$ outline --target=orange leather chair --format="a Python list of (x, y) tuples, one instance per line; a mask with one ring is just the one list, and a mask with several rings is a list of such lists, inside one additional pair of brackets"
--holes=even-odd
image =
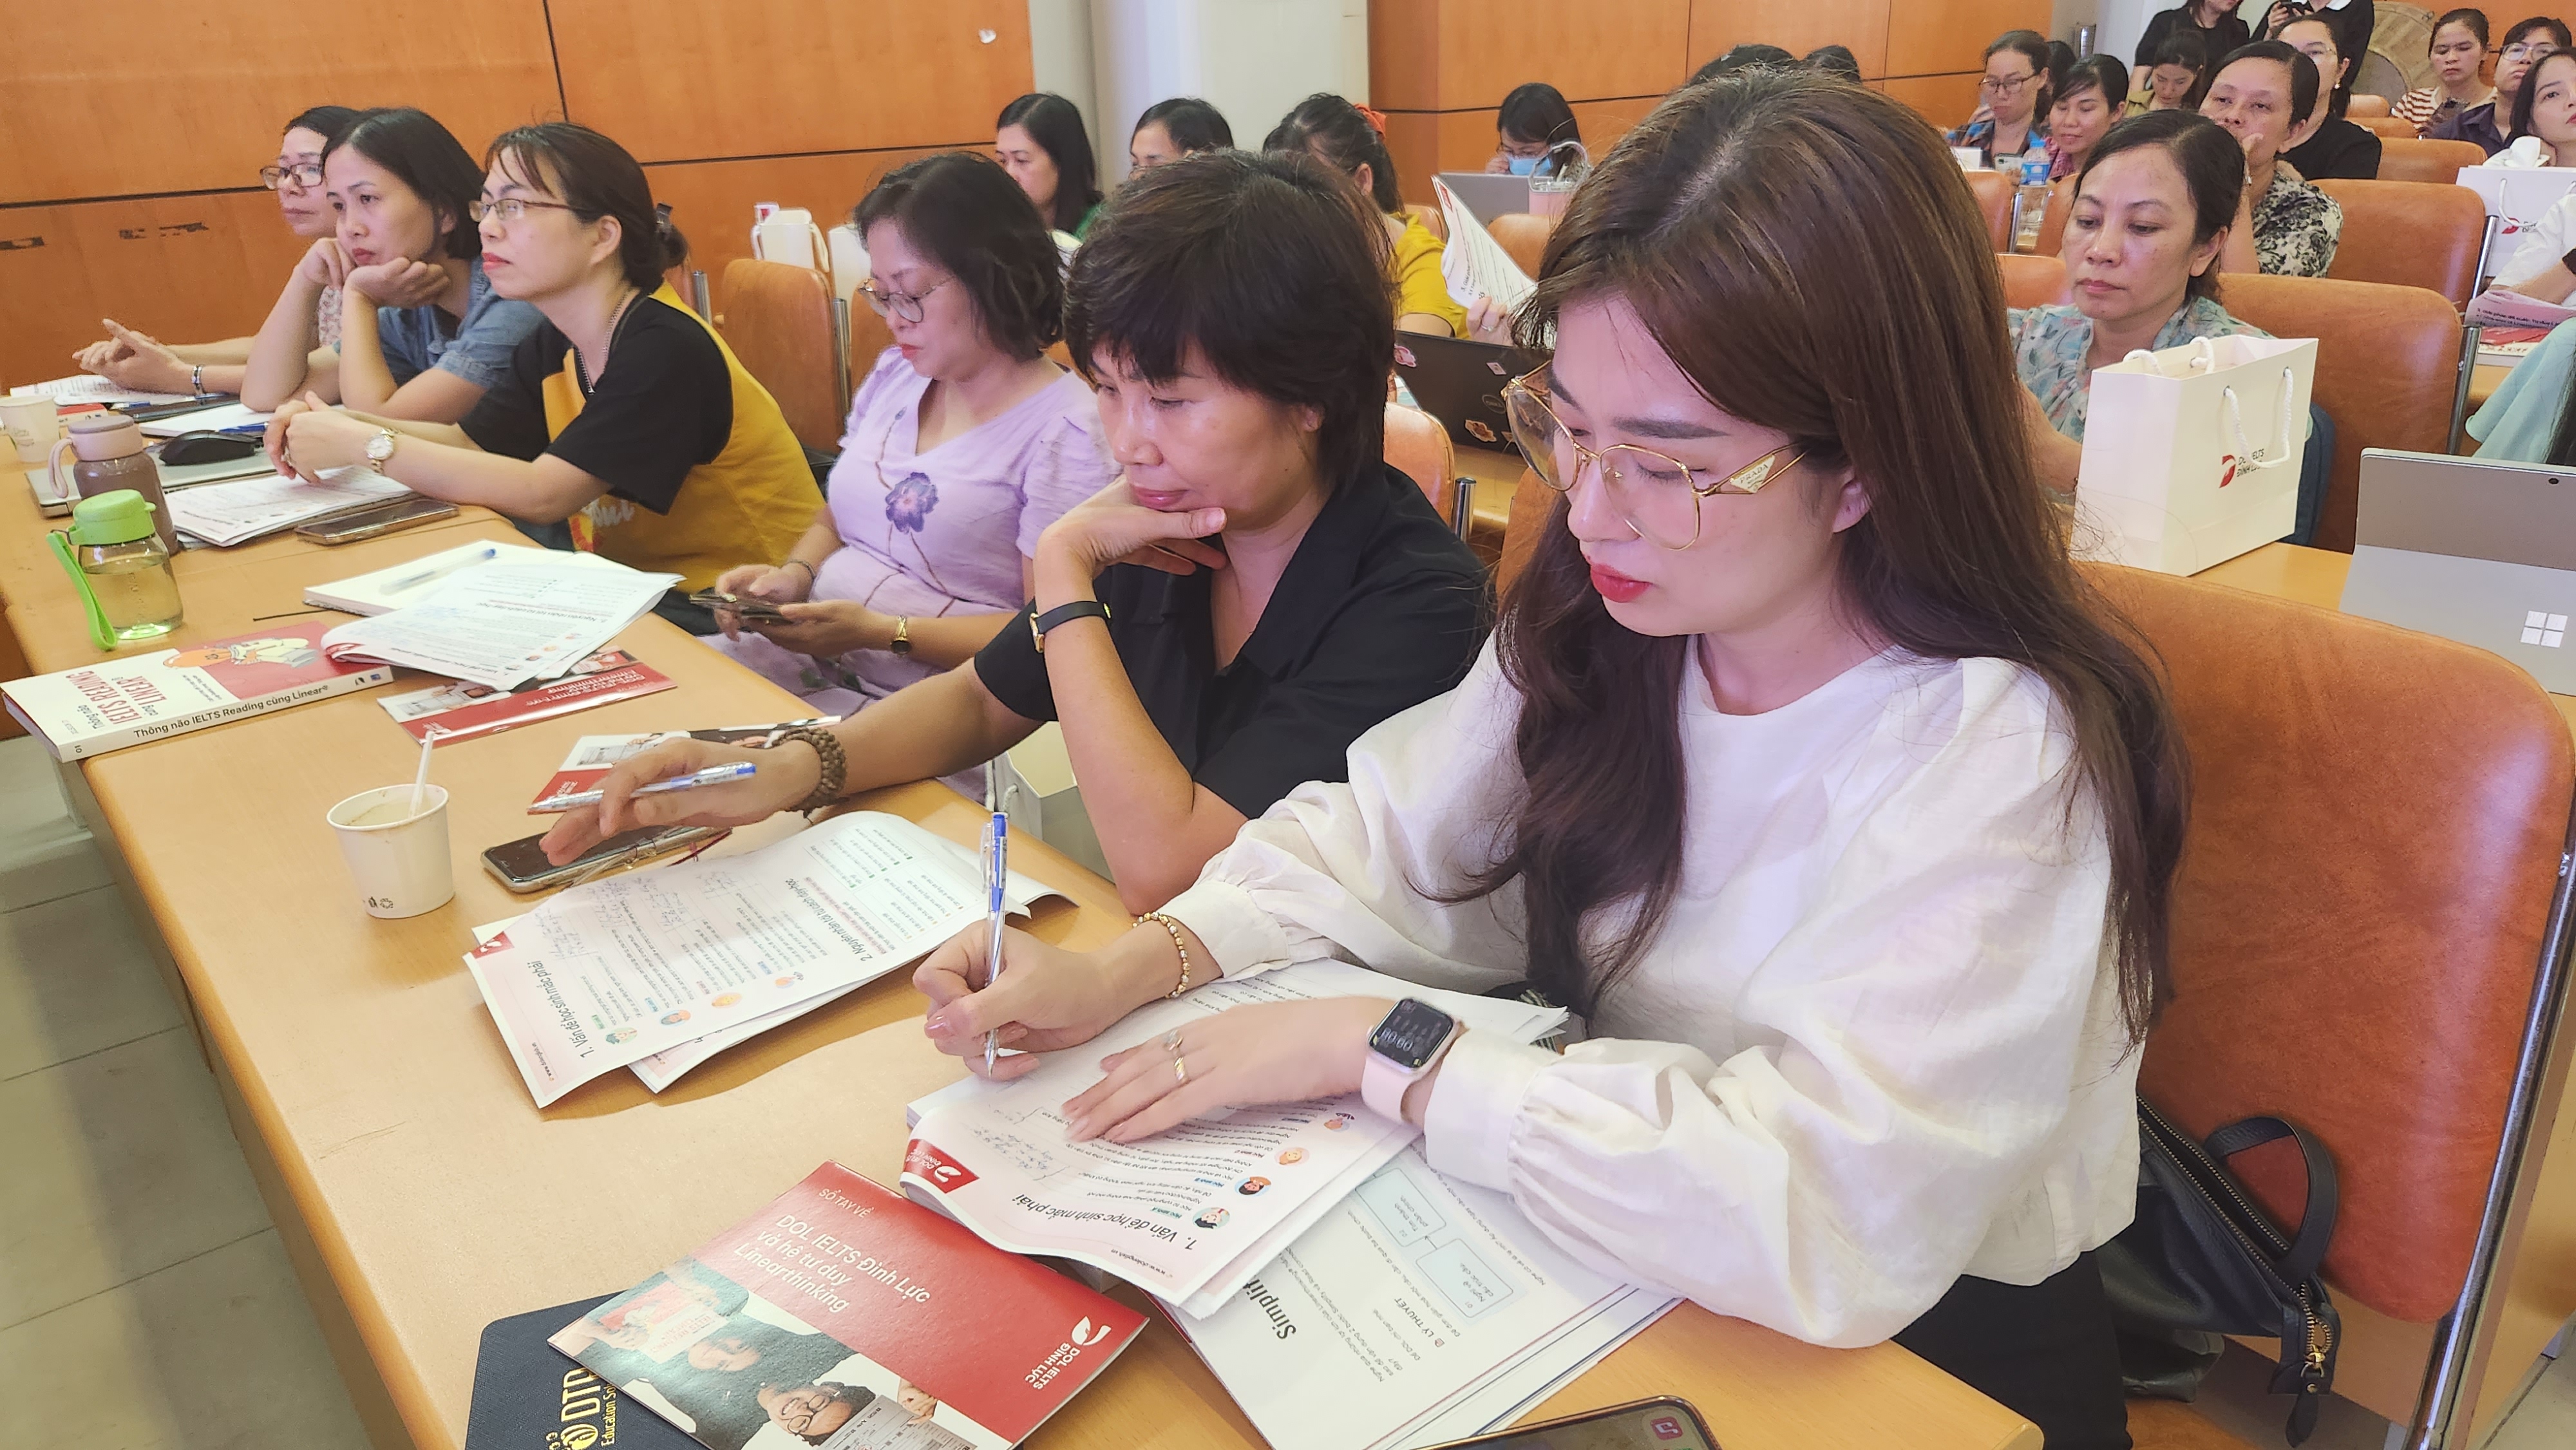
[(2422, 288), (2333, 279), (2229, 274), (2223, 280), (2218, 298), (2230, 313), (2277, 337), (2319, 340), (2313, 398), (2336, 422), (2336, 443), (2332, 471), (2314, 537), (2315, 546), (2346, 552), (2353, 548), (2360, 453), (2370, 447), (2441, 453), (2449, 447), (2460, 394), (2461, 319), (2446, 297)]
[(724, 274), (719, 325), (726, 341), (747, 370), (772, 393), (793, 433), (810, 449), (836, 450), (851, 398), (838, 395), (840, 371), (835, 362), (838, 341), (831, 288), (821, 272), (808, 268), (755, 259), (730, 261)]
[[(848, 346), (849, 371), (854, 387), (873, 371), (884, 352), (895, 345), (891, 330), (885, 319), (877, 314), (864, 296), (854, 293), (848, 315)], [(849, 403), (845, 399), (844, 412)]]
[[(2279, 1113), (2320, 1136), (2338, 1162), (2342, 1206), (2324, 1268), (2345, 1316), (2337, 1389), (2418, 1430), (2409, 1446), (2470, 1444), (2461, 1391), (2467, 1374), (2490, 1351), (2517, 1358), (2484, 1378), (2510, 1388), (2539, 1342), (2518, 1328), (2501, 1344), (2503, 1294), (2487, 1292), (2538, 1174), (2522, 1158), (2535, 1127), (2556, 1117), (2565, 1064), (2549, 1062), (2550, 1026), (2565, 990), (2567, 890), (2558, 879), (2576, 781), (2568, 724), (2528, 674), (2491, 654), (2420, 633), (2209, 583), (2104, 566), (2086, 571), (2161, 657), (2192, 768), (2189, 833), (2173, 900), (2171, 966), (2174, 997), (2144, 1049), (2139, 1093), (2195, 1137), (2248, 1114)], [(2237, 1156), (2233, 1166), (2280, 1223), (2295, 1224), (2304, 1196), (2303, 1168), (2284, 1142)], [(2138, 1401), (2131, 1418), (2141, 1449), (2235, 1441), (2184, 1432), (2190, 1411)]]
[(1487, 224), (1488, 233), (1509, 253), (1525, 274), (1534, 279), (1538, 276), (1547, 241), (1554, 227), (1554, 218), (1522, 213), (1506, 213), (1497, 216)]
[(2480, 165), (2486, 160), (2484, 151), (2472, 142), (2383, 137), (2382, 157), (2376, 179), (2387, 181), (2416, 181), (2455, 184), (2460, 168)]
[(2414, 124), (2403, 119), (2392, 116), (2363, 116), (2354, 112), (2346, 118), (2383, 138), (2418, 139), (2420, 134)]
[(2016, 309), (2051, 304), (2063, 304), (2071, 301), (2066, 268), (2058, 258), (2048, 255), (1997, 254), (1996, 260), (2000, 272), (2007, 306)]
[(1448, 236), (1446, 217), (1438, 206), (1415, 203), (1406, 205), (1406, 210), (1411, 216), (1419, 220), (1431, 234), (1445, 242)]
[(1962, 173), (1987, 221), (1993, 249), (1999, 253), (2011, 251), (2012, 238), (2012, 201), (2018, 186), (2015, 179), (1997, 171), (1981, 170)]
[(1452, 441), (1440, 423), (1422, 411), (1391, 402), (1386, 406), (1384, 462), (1410, 477), (1423, 492), (1441, 518), (1455, 525), (1456, 482), (1457, 472)]
[(2033, 255), (2055, 258), (2062, 256), (2064, 234), (2074, 201), (2075, 183), (2074, 178), (2064, 178), (2052, 184), (2049, 197), (2038, 234), (2032, 250)]
[(2358, 121), (2368, 118), (2391, 118), (2391, 104), (2388, 98), (2378, 94), (2355, 92), (2348, 99), (2347, 118)]
[(1562, 527), (1559, 516), (1566, 498), (1541, 481), (1534, 470), (1524, 467), (1517, 483), (1508, 513), (1495, 578), (1497, 596), (1507, 593), (1534, 555), (1540, 537), (1549, 529)]
[(2337, 252), (2327, 274), (2330, 278), (2421, 287), (2444, 295), (2455, 307), (2465, 308), (2476, 291), (2478, 262), (2488, 223), (2484, 204), (2473, 190), (2455, 184), (2381, 180), (2327, 180), (2315, 183), (2343, 209), (2344, 221)]

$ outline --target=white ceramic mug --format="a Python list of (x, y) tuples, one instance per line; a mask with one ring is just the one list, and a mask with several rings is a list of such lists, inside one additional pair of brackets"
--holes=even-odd
[(0, 430), (4, 430), (14, 445), (20, 465), (32, 467), (46, 464), (56, 441), (63, 435), (59, 416), (52, 398), (36, 395), (0, 397)]
[(397, 919), (419, 915), (445, 905), (455, 895), (447, 819), (448, 791), (434, 784), (423, 787), (423, 808), (415, 814), (410, 805), (413, 787), (407, 784), (361, 792), (334, 805), (325, 817), (335, 830), (366, 910), (378, 918)]

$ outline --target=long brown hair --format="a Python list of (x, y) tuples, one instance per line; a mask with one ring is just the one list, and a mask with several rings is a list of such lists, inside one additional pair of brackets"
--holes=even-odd
[[(1871, 510), (1840, 536), (1839, 581), (1848, 608), (1879, 635), (1919, 657), (2010, 659), (2047, 681), (2077, 748), (2081, 781), (2107, 830), (2112, 875), (2106, 917), (2127, 1030), (2142, 1038), (2165, 996), (2171, 885), (2186, 826), (2186, 761), (2161, 683), (2133, 634), (2077, 574), (2021, 431), (2023, 398), (2008, 348), (2000, 283), (1978, 207), (1939, 136), (1900, 103), (1810, 73), (1763, 69), (1684, 88), (1626, 136), (1576, 194), (1545, 250), (1538, 292), (1519, 320), (1523, 344), (1537, 347), (1567, 304), (1613, 294), (1627, 301), (1671, 359), (1719, 409), (1789, 435), (1825, 470), (1848, 462), (1869, 491)], [(1634, 964), (1665, 923), (1680, 881), (1687, 772), (1678, 726), (1690, 639), (1641, 637), (1611, 619), (1557, 504), (1498, 625), (1499, 662), (1524, 699), (1515, 740), (1526, 796), (1467, 897), (1522, 881), (1533, 978), (1585, 1011)], [(2090, 820), (2070, 795), (2069, 830)]]

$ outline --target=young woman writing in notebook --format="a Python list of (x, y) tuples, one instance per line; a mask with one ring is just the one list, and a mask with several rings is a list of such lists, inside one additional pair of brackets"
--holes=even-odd
[[(638, 823), (744, 823), (786, 808), (817, 808), (860, 789), (951, 774), (987, 761), (1056, 719), (1102, 850), (1130, 910), (1150, 910), (1187, 885), (1243, 824), (1308, 779), (1343, 779), (1348, 744), (1376, 723), (1453, 685), (1472, 661), (1486, 622), (1484, 571), (1408, 478), (1384, 464), (1385, 388), (1395, 345), (1380, 274), (1385, 241), (1352, 204), (1345, 180), (1311, 158), (1222, 152), (1186, 157), (1131, 178), (1107, 206), (1067, 276), (1066, 339), (1098, 399), (1103, 434), (1124, 477), (1045, 529), (1032, 555), (1032, 602), (967, 663), (895, 693), (839, 724), (757, 752), (679, 741), (624, 762), (603, 781), (604, 803), (566, 815), (544, 840), (557, 861)], [(759, 774), (738, 784), (630, 799), (635, 785), (734, 759), (759, 761)]]
[(1893, 100), (1805, 73), (1754, 72), (1681, 91), (1620, 142), (1553, 233), (1523, 335), (1556, 337), (1552, 367), (1511, 389), (1516, 431), (1545, 480), (1566, 492), (1467, 682), (1373, 730), (1351, 749), (1349, 783), (1305, 786), (1243, 832), (1165, 911), (1087, 955), (1009, 933), (1002, 977), (980, 991), (982, 927), (941, 948), (917, 971), (933, 1040), (980, 1070), (983, 1032), (1036, 1052), (1073, 1049), (1138, 1005), (1216, 979), (1331, 954), (1421, 983), (1476, 992), (1530, 977), (1586, 1016), (1589, 1036), (1562, 1055), (1454, 1028), (1428, 1005), (1364, 999), (1239, 1007), (1102, 1062), (1107, 1077), (1066, 1105), (1076, 1134), (1129, 1142), (1217, 1108), (1362, 1091), (1379, 1111), (1420, 1123), (1434, 1168), (1510, 1195), (1552, 1240), (1593, 1265), (1819, 1344), (1903, 1343), (2039, 1423), (2053, 1450), (2126, 1445), (2120, 1374), (2093, 1250), (2134, 1210), (2136, 1050), (2164, 993), (2170, 894), (2185, 821), (2184, 760), (2155, 671), (2076, 573), (2028, 460), (1985, 227), (1937, 136)]
[[(301, 473), (366, 464), (427, 496), (485, 506), (528, 524), (572, 524), (575, 543), (628, 565), (682, 575), (684, 590), (702, 588), (745, 558), (781, 558), (813, 518), (817, 491), (800, 447), (772, 399), (709, 328), (669, 290), (662, 272), (685, 258), (685, 243), (656, 208), (641, 166), (613, 140), (572, 123), (545, 123), (506, 132), (493, 143), (483, 196), (466, 204), (484, 270), (497, 293), (541, 313), (540, 325), (508, 353), (493, 386), (458, 424), (406, 421), (358, 410), (334, 410), (314, 396), (280, 406), (266, 435), (279, 468)], [(679, 601), (669, 611), (675, 621), (711, 632), (713, 621)]]

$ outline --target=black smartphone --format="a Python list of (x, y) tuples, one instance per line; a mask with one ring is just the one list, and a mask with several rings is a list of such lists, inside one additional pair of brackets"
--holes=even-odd
[(783, 623), (789, 621), (777, 605), (768, 601), (740, 596), (711, 589), (698, 591), (690, 596), (690, 602), (704, 608), (733, 612), (744, 620)]
[(295, 531), (299, 536), (324, 545), (335, 545), (375, 537), (459, 513), (454, 504), (422, 496), (414, 495), (360, 509), (324, 517), (298, 527)]
[(1463, 1450), (1467, 1447), (1490, 1447), (1494, 1450), (1721, 1450), (1691, 1404), (1674, 1396), (1637, 1401), (1552, 1420), (1518, 1426), (1444, 1444), (1432, 1450)]
[(504, 843), (481, 853), (485, 868), (514, 893), (528, 894), (554, 886), (609, 862), (634, 863), (676, 851), (717, 833), (718, 828), (698, 826), (642, 827), (608, 838), (573, 860), (559, 866), (550, 861), (539, 847), (543, 833)]

